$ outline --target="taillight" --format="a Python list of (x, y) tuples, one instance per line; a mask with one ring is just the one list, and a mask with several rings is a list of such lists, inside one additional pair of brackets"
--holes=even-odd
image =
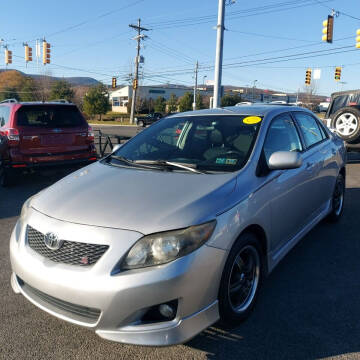
[(9, 129), (5, 129), (5, 135), (7, 136), (8, 140), (8, 145), (11, 146), (18, 146), (20, 142), (20, 137), (18, 129), (10, 128)]
[(94, 142), (94, 134), (93, 130), (91, 126), (88, 126), (87, 139), (90, 142)]

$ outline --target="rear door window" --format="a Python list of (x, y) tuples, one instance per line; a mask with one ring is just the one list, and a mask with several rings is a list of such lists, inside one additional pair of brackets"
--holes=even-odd
[(0, 106), (0, 127), (1, 127), (5, 126), (8, 122), (10, 117), (10, 107), (8, 106)]
[(322, 141), (326, 138), (326, 134), (320, 127), (320, 126), (315, 118), (308, 114), (299, 112), (295, 112), (294, 115), (299, 125), (304, 138), (305, 144), (307, 148), (311, 147)]
[(80, 126), (84, 124), (84, 120), (80, 112), (76, 106), (50, 105), (39, 105), (35, 106), (23, 106), (18, 110), (17, 115), (17, 126), (34, 127), (59, 128), (76, 127)]

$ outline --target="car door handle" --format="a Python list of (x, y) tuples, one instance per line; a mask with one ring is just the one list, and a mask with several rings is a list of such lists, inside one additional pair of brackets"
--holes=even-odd
[(312, 170), (314, 167), (315, 166), (314, 163), (308, 162), (306, 165), (306, 170)]

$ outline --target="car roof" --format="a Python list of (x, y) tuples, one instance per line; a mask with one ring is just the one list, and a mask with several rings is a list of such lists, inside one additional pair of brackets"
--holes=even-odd
[(9, 101), (3, 100), (5, 101), (0, 102), (0, 106), (7, 105), (5, 106), (9, 106), (22, 105), (20, 106), (27, 105), (57, 105), (74, 106), (75, 104), (70, 102), (58, 101), (50, 101), (46, 102), (38, 101), (28, 101), (24, 102), (18, 101)]
[(285, 112), (292, 111), (303, 111), (310, 112), (309, 110), (301, 107), (293, 106), (288, 106), (276, 104), (255, 104), (253, 105), (248, 105), (227, 107), (221, 108), (207, 109), (174, 114), (170, 116), (173, 117), (198, 116), (230, 115), (239, 115), (260, 116), (264, 117), (268, 115), (274, 115)]
[(343, 95), (350, 95), (356, 93), (360, 93), (360, 89), (355, 89), (357, 90), (351, 90), (336, 92), (332, 93), (331, 96), (332, 98), (337, 97)]

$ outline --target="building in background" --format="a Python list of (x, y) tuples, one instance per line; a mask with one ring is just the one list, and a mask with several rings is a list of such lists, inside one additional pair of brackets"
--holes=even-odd
[[(149, 100), (150, 99), (155, 100), (160, 96), (168, 100), (171, 94), (173, 94), (178, 98), (183, 96), (186, 92), (193, 92), (193, 88), (189, 87), (175, 86), (158, 86), (139, 86), (137, 94), (137, 98)], [(127, 113), (127, 106), (132, 96), (132, 86), (125, 86), (116, 90), (115, 90), (110, 93), (110, 102), (112, 106), (112, 112)], [(212, 92), (204, 90), (198, 88), (199, 93), (202, 95), (212, 95)]]

